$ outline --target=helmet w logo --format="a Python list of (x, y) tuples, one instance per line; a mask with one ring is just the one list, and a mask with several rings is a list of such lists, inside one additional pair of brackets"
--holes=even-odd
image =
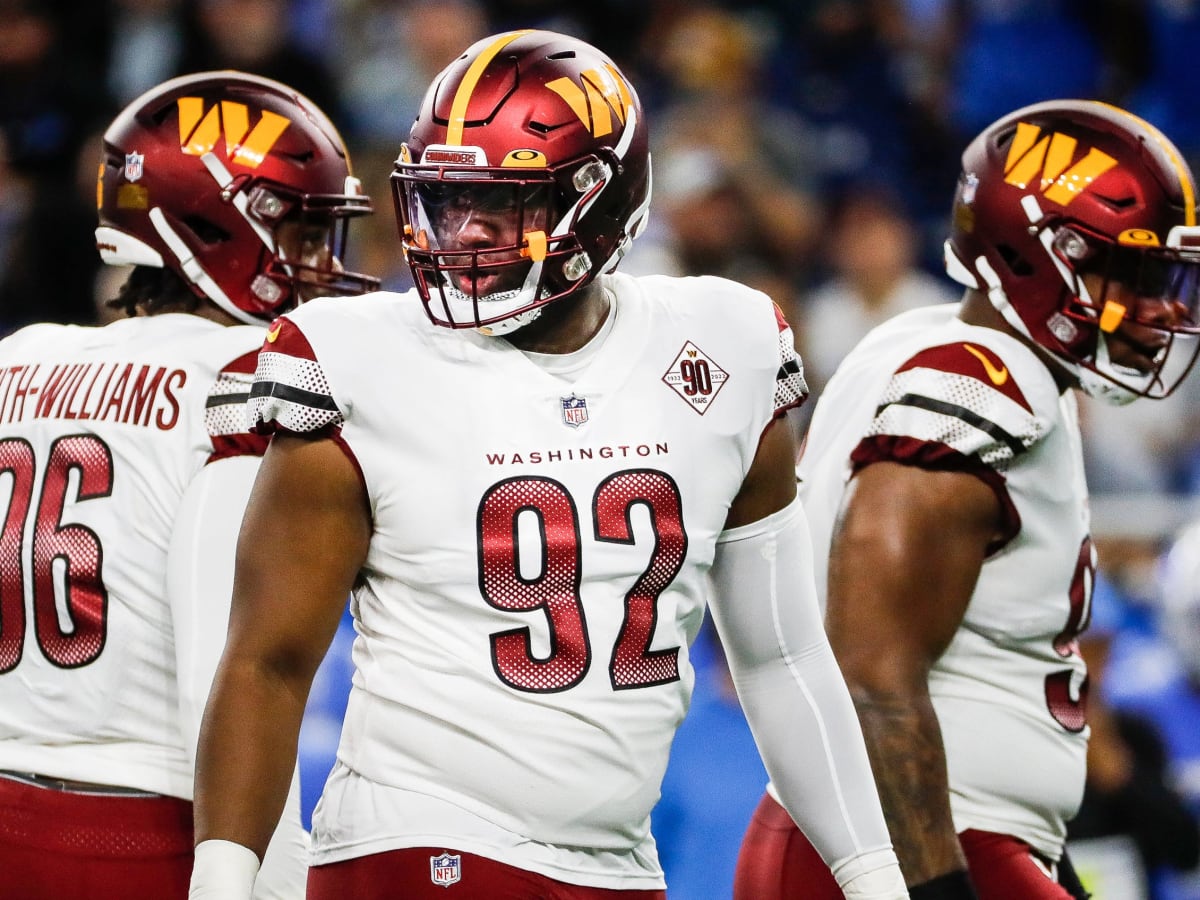
[(611, 66), (606, 64), (602, 69), (591, 69), (581, 73), (582, 86), (565, 76), (547, 83), (546, 87), (558, 94), (570, 107), (595, 138), (606, 136), (613, 131), (613, 115), (623, 126), (632, 105), (632, 97), (628, 86), (620, 74)]
[(1092, 182), (1117, 164), (1117, 160), (1098, 149), (1091, 148), (1083, 158), (1073, 163), (1078, 142), (1075, 138), (1059, 133), (1043, 134), (1037, 126), (1026, 123), (1019, 123), (1005, 162), (1005, 183), (1023, 188), (1036, 181), (1045, 198), (1065, 207), (1089, 188)]
[(181, 152), (189, 155), (200, 156), (213, 150), (223, 131), (226, 153), (230, 161), (253, 169), (258, 167), (290, 123), (289, 119), (264, 109), (254, 127), (250, 129), (248, 108), (240, 103), (224, 101), (205, 110), (203, 99), (198, 97), (181, 97), (178, 101)]

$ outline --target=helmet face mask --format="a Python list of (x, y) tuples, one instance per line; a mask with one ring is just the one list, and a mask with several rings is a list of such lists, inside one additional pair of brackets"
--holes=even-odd
[(439, 180), (417, 185), (409, 195), (415, 204), (408, 220), (417, 236), (413, 262), (439, 290), (445, 286), (471, 298), (474, 303), (503, 302), (503, 296), (522, 289), (535, 265), (545, 260), (538, 247), (539, 240), (545, 241), (555, 215), (551, 205), (551, 182), (496, 178), (491, 180)]
[[(261, 205), (272, 211), (280, 205), (276, 197), (290, 198), (283, 201), (283, 210), (272, 219), (267, 213), (261, 216), (271, 233), (271, 253), (264, 252), (264, 262), (260, 273), (251, 284), (251, 292), (258, 296), (269, 296), (274, 289), (300, 303), (322, 296), (341, 296), (357, 294), (376, 289), (379, 283), (377, 279), (343, 269), (341, 263), (346, 257), (351, 219), (362, 214), (362, 206), (347, 202), (344, 197), (302, 196), (267, 185), (252, 192), (249, 207), (252, 213)], [(353, 184), (348, 187), (347, 198), (361, 195), (361, 188)]]
[[(1095, 357), (1089, 361), (1095, 372), (1129, 397), (1165, 397), (1186, 376), (1196, 356), (1200, 332), (1200, 261), (1167, 249), (1125, 247), (1088, 234), (1080, 226), (1062, 226), (1057, 232), (1051, 248), (1066, 270), (1066, 290), (1062, 316), (1084, 334), (1098, 329)], [(1067, 338), (1072, 332), (1057, 322), (1061, 334)], [(1114, 402), (1124, 401), (1125, 395), (1112, 395)]]
[(946, 245), (947, 271), (959, 282), (984, 291), (1011, 326), (1047, 351), (1089, 394), (1114, 403), (1169, 396), (1191, 368), (1200, 349), (1200, 242), (1193, 177), (1176, 149), (1154, 127), (1114, 107), (1087, 101), (1051, 101), (1016, 111), (984, 131), (963, 153), (963, 169), (955, 199), (952, 233)]
[(645, 222), (650, 184), (648, 139), (637, 97), (612, 62), (586, 43), (551, 32), (506, 33), (477, 43), (439, 75), (430, 88), (392, 175), (393, 194), (405, 255), (429, 317), (436, 324), (453, 328), (475, 328), (491, 335), (508, 333), (534, 320), (545, 305), (578, 292), (600, 274), (613, 270)]
[(317, 295), (360, 293), (378, 288), (378, 279), (342, 270), (349, 219), (372, 212), (372, 204), (351, 172), (345, 147), (333, 124), (310, 101), (278, 82), (232, 70), (183, 76), (157, 86), (129, 105), (106, 130), (97, 187), (97, 246), (105, 263), (165, 267), (176, 271), (198, 296), (206, 298), (241, 322), (261, 323)]

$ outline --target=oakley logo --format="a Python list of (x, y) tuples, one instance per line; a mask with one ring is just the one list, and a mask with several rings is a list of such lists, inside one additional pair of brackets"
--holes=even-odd
[(613, 133), (613, 115), (623, 126), (632, 105), (632, 96), (627, 84), (612, 66), (606, 64), (602, 69), (590, 69), (581, 74), (581, 86), (566, 76), (547, 83), (546, 87), (558, 94), (570, 107), (595, 139)]
[(260, 165), (290, 123), (289, 119), (264, 109), (257, 123), (251, 129), (248, 108), (243, 104), (225, 100), (205, 110), (203, 99), (198, 97), (183, 97), (178, 100), (181, 151), (187, 155), (200, 156), (213, 150), (223, 132), (226, 154), (230, 161), (254, 169)]
[(1005, 183), (1024, 188), (1035, 182), (1046, 198), (1065, 207), (1089, 188), (1092, 182), (1117, 164), (1116, 159), (1092, 147), (1083, 158), (1073, 162), (1078, 142), (1075, 138), (1059, 133), (1043, 134), (1037, 126), (1026, 123), (1019, 123), (1005, 162)]

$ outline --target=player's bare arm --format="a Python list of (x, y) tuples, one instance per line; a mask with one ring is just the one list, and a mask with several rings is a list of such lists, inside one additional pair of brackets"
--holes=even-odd
[(240, 535), (228, 641), (205, 713), (198, 753), (195, 804), (197, 842), (215, 838), (235, 842), (253, 850), (261, 859), (285, 799), (295, 761), (299, 727), (313, 676), (330, 643), (349, 593), (366, 556), (371, 520), (364, 489), (355, 467), (335, 441), (280, 434), (273, 438), (254, 488)]
[(947, 647), (964, 616), (988, 546), (998, 535), (1000, 506), (991, 489), (971, 474), (935, 472), (883, 461), (866, 467), (850, 482), (830, 552), (827, 628), (858, 711), (892, 841), (909, 886), (967, 867), (951, 819), (945, 753), (927, 682), (930, 668)]
[(727, 529), (757, 521), (787, 506), (796, 496), (795, 468), (796, 448), (792, 432), (784, 418), (780, 417), (771, 422), (762, 436), (756, 455), (739, 492), (731, 505), (725, 525)]

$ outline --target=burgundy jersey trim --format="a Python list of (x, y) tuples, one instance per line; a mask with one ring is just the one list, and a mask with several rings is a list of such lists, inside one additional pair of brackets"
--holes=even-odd
[(930, 471), (960, 472), (974, 476), (991, 488), (1001, 506), (1001, 536), (986, 548), (987, 556), (994, 555), (1020, 533), (1021, 525), (1020, 514), (1008, 491), (1006, 478), (973, 455), (966, 455), (943, 443), (918, 440), (910, 437), (887, 435), (871, 435), (863, 438), (850, 455), (852, 476), (874, 462), (889, 461)]
[(213, 435), (211, 439), (214, 449), (206, 461), (206, 464), (223, 459), (244, 456), (260, 457), (265, 453), (269, 440), (269, 436), (247, 432), (242, 434)]
[(786, 318), (779, 304), (773, 301), (773, 305), (777, 324), (780, 332), (786, 331), (791, 327)]
[[(337, 425), (328, 436), (341, 450), (355, 468), (358, 480), (366, 497), (370, 496), (363, 470), (355, 453), (343, 436), (341, 427)], [(373, 510), (368, 510), (373, 528), (374, 525)]]
[(238, 356), (221, 369), (205, 400), (205, 424), (213, 449), (205, 464), (221, 459), (245, 455), (260, 456), (265, 452), (265, 442), (249, 434), (245, 421), (245, 412), (259, 352), (254, 350)]
[(257, 349), (248, 352), (238, 357), (225, 366), (222, 370), (222, 374), (227, 373), (246, 375), (253, 375), (256, 368), (259, 351)]
[(924, 368), (973, 378), (1010, 398), (1029, 412), (1033, 411), (1005, 363), (991, 350), (979, 344), (966, 342), (955, 342), (922, 350), (897, 369), (897, 373), (919, 368)]
[(285, 317), (280, 317), (273, 322), (266, 335), (261, 352), (275, 352), (315, 362), (316, 356), (310, 344), (299, 327)]

